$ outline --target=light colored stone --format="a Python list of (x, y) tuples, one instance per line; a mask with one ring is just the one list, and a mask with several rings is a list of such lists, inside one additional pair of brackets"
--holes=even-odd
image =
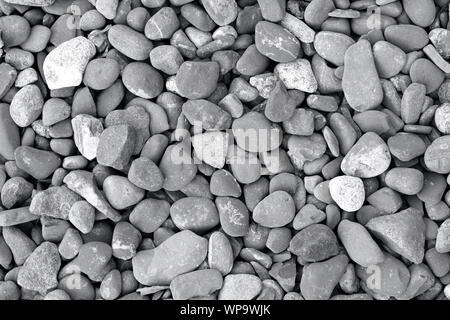
[(93, 42), (84, 37), (80, 36), (62, 43), (48, 54), (43, 65), (43, 71), (48, 86), (50, 90), (60, 89), (61, 88), (77, 86), (81, 84), (84, 71), (89, 61), (96, 53), (96, 48)]
[(287, 89), (296, 89), (305, 92), (312, 93), (316, 91), (318, 87), (317, 81), (311, 67), (309, 60), (303, 59), (298, 59), (291, 62), (278, 64), (275, 68), (275, 73), (283, 82)]
[(102, 122), (98, 119), (90, 115), (85, 114), (81, 114), (73, 118), (71, 122), (74, 134), (74, 138), (75, 144), (80, 152), (86, 159), (91, 160), (96, 159), (98, 145), (101, 133), (103, 132), (103, 127)]

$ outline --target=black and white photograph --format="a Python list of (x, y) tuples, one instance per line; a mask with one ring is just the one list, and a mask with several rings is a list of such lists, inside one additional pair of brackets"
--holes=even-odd
[(27, 310), (26, 304), (44, 309), (59, 304), (65, 308), (83, 311), (89, 300), (92, 307), (124, 308), (128, 306), (165, 312), (167, 319), (275, 319), (284, 310), (347, 308), (379, 306), (381, 302), (408, 306), (450, 299), (450, 0), (0, 0), (0, 309)]

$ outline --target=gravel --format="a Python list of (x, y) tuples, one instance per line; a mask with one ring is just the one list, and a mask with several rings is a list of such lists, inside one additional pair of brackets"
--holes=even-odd
[(450, 80), (449, 1), (421, 0), (352, 1), (344, 0), (85, 0), (0, 0), (0, 152), (0, 300), (190, 300), (373, 300), (450, 299)]

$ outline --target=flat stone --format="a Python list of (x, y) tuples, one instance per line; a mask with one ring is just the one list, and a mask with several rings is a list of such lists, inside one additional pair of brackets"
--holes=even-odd
[(2, 63), (1, 65), (0, 63), (0, 73), (1, 77), (0, 84), (0, 97), (3, 97), (11, 88), (14, 84), (16, 80), (18, 73), (15, 68), (11, 66), (12, 65), (6, 63)]
[(137, 281), (147, 286), (158, 285), (169, 285), (174, 278), (180, 275), (194, 270), (201, 264), (206, 257), (207, 253), (208, 243), (206, 239), (196, 235), (192, 232), (188, 230), (184, 230), (177, 233), (165, 240), (164, 242), (154, 249), (139, 251), (136, 256), (132, 259), (133, 273)]
[(261, 291), (263, 287), (261, 280), (257, 276), (249, 274), (230, 274), (232, 275), (227, 275), (224, 279), (223, 285), (219, 293), (218, 298), (220, 300), (250, 300), (256, 297)]
[(84, 37), (79, 36), (63, 43), (58, 46), (48, 54), (44, 61), (43, 67), (43, 71), (48, 88), (52, 90), (80, 85), (82, 81), (84, 71), (89, 61), (96, 53), (96, 47), (91, 41)]
[(219, 215), (221, 227), (222, 227), (224, 232), (230, 236), (235, 237), (240, 237), (244, 236), (248, 233), (249, 227), (249, 222), (250, 218), (249, 212), (245, 204), (240, 200), (235, 198), (229, 197), (216, 197), (215, 202)]
[(36, 248), (28, 258), (18, 272), (17, 283), (22, 287), (29, 290), (37, 291), (43, 294), (48, 290), (56, 287), (58, 283), (57, 275), (61, 265), (61, 261), (57, 246), (53, 243), (49, 242), (43, 242), (40, 246)]
[(29, 174), (36, 179), (41, 180), (48, 178), (61, 164), (61, 159), (54, 153), (50, 151), (46, 151), (26, 146), (21, 146), (16, 149), (14, 154), (17, 167)]
[(179, 230), (190, 230), (197, 233), (203, 233), (210, 230), (219, 224), (219, 215), (216, 206), (212, 200), (202, 197), (187, 197), (180, 199), (173, 203), (170, 209), (170, 217)]
[(253, 211), (253, 220), (263, 226), (271, 228), (280, 227), (284, 226), (291, 222), (294, 218), (295, 214), (295, 207), (294, 202), (291, 196), (287, 192), (279, 190), (272, 193), (259, 202), (256, 206)]
[(255, 30), (255, 41), (256, 47), (260, 53), (274, 61), (286, 63), (294, 60), (300, 55), (300, 43), (295, 36), (278, 24), (266, 21), (261, 21), (257, 23)]
[(355, 42), (352, 38), (344, 34), (336, 32), (328, 31), (321, 31), (316, 34), (314, 41), (314, 47), (316, 51), (321, 57), (337, 66), (343, 66), (345, 53), (349, 47), (353, 45)]
[(371, 46), (367, 40), (361, 40), (349, 47), (345, 54), (344, 71), (342, 82), (342, 87), (347, 101), (352, 108), (360, 112), (376, 108), (380, 105), (383, 99), (383, 92), (375, 64)]
[(300, 231), (294, 236), (290, 242), (288, 250), (297, 256), (303, 261), (308, 262), (315, 262), (324, 260), (336, 255), (338, 252), (338, 244), (336, 236), (330, 228), (322, 224), (313, 224)]
[(2, 227), (6, 227), (18, 225), (37, 220), (39, 219), (39, 216), (34, 215), (30, 213), (29, 208), (30, 207), (23, 207), (19, 208), (14, 208), (9, 210), (5, 210), (0, 212), (0, 226)]
[(60, 219), (67, 220), (69, 219), (69, 213), (73, 204), (76, 202), (81, 200), (80, 196), (66, 187), (62, 186), (60, 187), (51, 187), (45, 190), (38, 192), (33, 198), (30, 205), (30, 212), (35, 215), (43, 216), (47, 216)]
[(372, 238), (368, 231), (361, 224), (347, 220), (343, 220), (339, 225), (337, 231), (339, 239), (343, 244), (351, 260), (352, 260), (362, 266), (366, 267), (383, 262), (385, 258), (383, 253), (376, 242)]
[(198, 270), (183, 274), (176, 277), (170, 282), (170, 290), (174, 300), (186, 300), (197, 297), (207, 296), (222, 288), (223, 282), (222, 276), (219, 271), (212, 269), (205, 269), (203, 270)]
[(56, 0), (5, 0), (5, 2), (10, 4), (17, 5), (29, 6), (44, 7), (52, 5), (55, 1)]
[(136, 204), (143, 199), (145, 195), (145, 191), (131, 183), (126, 177), (115, 175), (110, 175), (104, 180), (103, 185), (103, 191), (106, 197), (106, 198), (113, 208), (120, 210), (130, 207)]
[(370, 232), (392, 250), (397, 253), (416, 264), (421, 263), (424, 257), (425, 227), (421, 214), (415, 209), (409, 208), (398, 213), (372, 218), (366, 225)]
[(291, 14), (286, 12), (286, 13), (281, 21), (281, 26), (282, 26), (296, 36), (301, 42), (306, 43), (312, 43), (314, 40), (316, 32), (311, 28), (303, 21)]
[(98, 188), (96, 182), (94, 181), (94, 177), (93, 173), (87, 171), (79, 170), (74, 170), (64, 177), (63, 181), (67, 186), (70, 189), (78, 194), (104, 215), (115, 222), (121, 220), (121, 215), (116, 211), (112, 208)]
[(346, 269), (348, 263), (348, 259), (346, 255), (339, 255), (323, 262), (312, 263), (304, 267), (300, 283), (300, 288), (302, 296), (307, 300), (328, 300)]
[(227, 275), (232, 269), (234, 262), (234, 256), (232, 247), (229, 240), (225, 234), (219, 231), (214, 231), (211, 235), (209, 239), (208, 246), (208, 264), (211, 269), (215, 269), (219, 271), (223, 276)]
[(175, 81), (178, 92), (184, 97), (190, 99), (200, 99), (209, 97), (216, 88), (218, 79), (220, 74), (220, 67), (218, 63), (214, 61), (210, 62), (190, 61), (185, 61), (180, 67), (175, 77)]

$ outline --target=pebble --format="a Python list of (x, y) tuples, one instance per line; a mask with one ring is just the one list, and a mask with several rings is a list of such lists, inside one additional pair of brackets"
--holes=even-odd
[(257, 276), (249, 274), (230, 274), (225, 277), (223, 281), (223, 286), (219, 292), (218, 299), (221, 300), (250, 300), (256, 297), (261, 291), (263, 287), (262, 282)]
[(225, 276), (230, 273), (233, 267), (234, 257), (233, 253), (233, 249), (230, 242), (224, 233), (217, 231), (212, 233), (209, 239), (208, 246), (208, 264), (211, 269), (215, 269), (219, 271), (221, 275)]
[(303, 297), (307, 300), (328, 300), (337, 284), (338, 284), (341, 277), (345, 271), (348, 263), (348, 259), (346, 255), (339, 255), (323, 262), (318, 262), (309, 264), (303, 268), (303, 271), (300, 284), (300, 289)]
[(231, 24), (237, 17), (238, 12), (238, 8), (237, 4), (235, 0), (204, 0), (202, 3), (206, 11), (211, 18), (217, 25), (222, 26)]
[(308, 262), (316, 262), (324, 260), (337, 255), (338, 251), (338, 244), (336, 236), (330, 228), (322, 224), (314, 224), (301, 230), (296, 234), (293, 237), (290, 242), (288, 250), (297, 256), (303, 261)]
[[(316, 51), (321, 57), (337, 66), (344, 66), (344, 57), (347, 49), (355, 43), (353, 39), (348, 36), (344, 34), (335, 32), (327, 31), (322, 31), (317, 33), (314, 39), (314, 47)], [(375, 53), (375, 46), (374, 48), (374, 55)]]
[(217, 209), (212, 200), (201, 197), (186, 197), (174, 202), (170, 208), (170, 217), (179, 230), (190, 230), (200, 234), (210, 230), (219, 224), (219, 215)]
[(6, 181), (1, 189), (1, 203), (5, 208), (9, 209), (18, 204), (20, 204), (27, 200), (32, 195), (33, 185), (21, 177), (12, 177)]
[(265, 56), (274, 61), (286, 63), (293, 61), (300, 55), (300, 44), (296, 37), (288, 31), (279, 25), (266, 21), (261, 21), (256, 24), (255, 31), (255, 44), (258, 51)]
[(60, 158), (54, 153), (50, 151), (46, 151), (26, 146), (21, 146), (15, 149), (14, 154), (17, 167), (30, 175), (36, 179), (45, 179), (48, 177), (60, 166), (61, 162)]
[(411, 81), (425, 85), (426, 89), (426, 95), (438, 89), (444, 80), (444, 74), (434, 63), (427, 59), (422, 58), (416, 60), (411, 66), (410, 70), (410, 74)]
[(18, 265), (23, 265), (27, 259), (33, 252), (36, 248), (36, 244), (24, 233), (16, 227), (10, 226), (2, 228), (2, 233), (4, 240), (10, 249), (14, 259), (14, 262)]
[(375, 64), (374, 57), (372, 52), (370, 43), (366, 40), (359, 40), (358, 42), (350, 46), (345, 53), (344, 64), (344, 72), (342, 82), (342, 87), (347, 101), (352, 108), (360, 112), (373, 109), (380, 105), (383, 99), (383, 93)]
[(364, 267), (367, 267), (378, 264), (383, 262), (385, 258), (383, 252), (378, 245), (373, 239), (365, 227), (358, 223), (347, 220), (343, 220), (339, 223), (337, 231), (339, 239), (343, 244), (351, 260)]
[(96, 53), (95, 45), (89, 40), (80, 36), (67, 41), (59, 45), (47, 55), (44, 61), (43, 70), (47, 85), (52, 90), (69, 87), (77, 86), (81, 84), (83, 78), (83, 74), (89, 61)]
[(431, 171), (439, 173), (444, 174), (450, 173), (450, 166), (447, 160), (450, 156), (450, 155), (447, 151), (450, 143), (449, 136), (442, 136), (433, 141), (427, 148), (425, 152), (424, 159), (425, 164), (427, 168)]
[(403, 194), (410, 195), (414, 195), (421, 191), (423, 187), (424, 181), (424, 175), (419, 170), (411, 168), (393, 168), (387, 172), (385, 178), (385, 182), (387, 186)]
[(378, 135), (372, 132), (368, 132), (361, 137), (345, 156), (341, 164), (341, 170), (347, 175), (363, 178), (369, 178), (378, 176), (387, 170), (391, 162), (391, 156), (387, 145)]
[(376, 66), (380, 77), (385, 78), (390, 78), (400, 73), (406, 63), (406, 54), (401, 49), (394, 45), (386, 41), (377, 41), (373, 46), (373, 53)]
[(209, 62), (195, 61), (185, 61), (180, 67), (175, 77), (175, 81), (177, 89), (181, 96), (190, 99), (199, 99), (206, 98), (212, 94), (216, 87), (220, 71), (220, 67), (218, 63), (213, 61)]
[(163, 185), (164, 179), (163, 175), (158, 167), (153, 161), (145, 157), (141, 157), (134, 160), (131, 164), (128, 174), (128, 178), (131, 183), (138, 187), (151, 192), (157, 191), (161, 189)]
[(137, 61), (140, 61), (148, 59), (150, 51), (153, 49), (153, 43), (142, 34), (125, 25), (118, 24), (111, 27), (108, 32), (108, 41), (110, 42), (111, 46), (127, 57)]
[(280, 23), (283, 27), (289, 31), (298, 38), (301, 42), (306, 43), (313, 43), (315, 38), (316, 32), (303, 21), (299, 19), (290, 13), (286, 13)]
[[(362, 279), (361, 281), (369, 291), (382, 297), (386, 300), (390, 297), (399, 297), (406, 291), (410, 278), (410, 273), (407, 267), (399, 260), (389, 254), (385, 254), (386, 258), (383, 262), (376, 265), (367, 267), (367, 268), (358, 266), (356, 267), (357, 275)], [(379, 277), (378, 281), (373, 281), (374, 279), (369, 277), (375, 272), (372, 270), (378, 270), (377, 273)]]
[(40, 89), (35, 84), (30, 84), (22, 88), (15, 94), (13, 99), (9, 107), (10, 115), (15, 124), (20, 127), (26, 127), (39, 118), (42, 112), (43, 107), (44, 103), (42, 95)]
[(86, 201), (81, 200), (72, 204), (70, 209), (68, 218), (71, 223), (80, 231), (85, 234), (89, 233), (92, 229), (94, 225), (95, 219), (95, 208)]
[(170, 290), (174, 300), (186, 300), (197, 297), (207, 296), (222, 288), (223, 282), (222, 276), (220, 272), (214, 269), (205, 269), (203, 270), (198, 270), (183, 274), (176, 277), (170, 282)]
[(305, 92), (310, 93), (314, 93), (318, 88), (318, 84), (310, 62), (305, 59), (298, 59), (291, 62), (277, 64), (274, 70), (275, 75), (283, 82), (287, 89), (294, 89)]
[(387, 141), (388, 146), (391, 153), (394, 156), (398, 159), (405, 162), (410, 161), (424, 154), (427, 148), (427, 147), (423, 140), (419, 136), (415, 134), (407, 133), (402, 132), (390, 137)]
[(132, 183), (125, 177), (115, 175), (111, 175), (106, 178), (103, 183), (103, 191), (108, 201), (114, 209), (121, 210), (132, 206), (138, 203), (145, 195), (145, 191)]
[(295, 206), (294, 202), (292, 198), (287, 192), (283, 191), (275, 191), (260, 201), (253, 210), (253, 217), (254, 221), (265, 227), (273, 228), (285, 226), (293, 220), (295, 215)]
[(410, 208), (394, 214), (377, 217), (370, 220), (366, 225), (368, 229), (375, 237), (379, 239), (392, 250), (414, 263), (418, 264), (422, 262), (424, 256), (425, 226), (423, 219), (418, 211), (412, 208)]
[(406, 13), (411, 20), (414, 24), (423, 27), (427, 27), (431, 25), (435, 19), (436, 9), (434, 1), (430, 0), (421, 1), (415, 0), (407, 0), (403, 2), (403, 6)]
[(192, 271), (197, 268), (206, 257), (207, 253), (208, 241), (188, 230), (184, 230), (174, 234), (161, 244), (154, 249), (139, 251), (136, 256), (132, 259), (133, 273), (137, 281), (147, 286), (158, 285), (169, 285), (174, 278), (182, 274)]
[(151, 233), (157, 230), (166, 220), (169, 216), (170, 212), (170, 205), (167, 201), (149, 198), (143, 200), (136, 205), (131, 212), (129, 218), (130, 222), (136, 227), (143, 232), (147, 233)]
[(364, 203), (365, 199), (365, 194), (363, 182), (360, 178), (356, 177), (346, 176), (339, 176), (332, 179), (329, 184), (329, 190), (331, 197), (337, 204), (341, 209), (349, 212), (353, 212), (359, 210)]
[(226, 234), (232, 237), (241, 237), (246, 235), (249, 229), (249, 212), (247, 208), (243, 202), (238, 199), (230, 197), (216, 197), (215, 203), (219, 214), (220, 223), (223, 230)]
[(96, 241), (92, 241), (82, 245), (79, 250), (78, 256), (72, 261), (74, 268), (78, 268), (83, 273), (88, 276), (89, 279), (94, 279), (99, 276), (104, 272), (105, 268), (108, 264), (112, 256), (112, 251), (111, 246), (103, 242)]
[(414, 25), (410, 24), (400, 24), (396, 25), (391, 25), (386, 27), (384, 31), (384, 35), (387, 41), (397, 46), (401, 49), (406, 53), (422, 49), (429, 42), (428, 36), (425, 30), (419, 26)]
[(179, 27), (179, 21), (173, 8), (169, 7), (163, 7), (150, 17), (145, 26), (144, 33), (147, 38), (151, 40), (156, 40), (169, 39), (173, 34)]

